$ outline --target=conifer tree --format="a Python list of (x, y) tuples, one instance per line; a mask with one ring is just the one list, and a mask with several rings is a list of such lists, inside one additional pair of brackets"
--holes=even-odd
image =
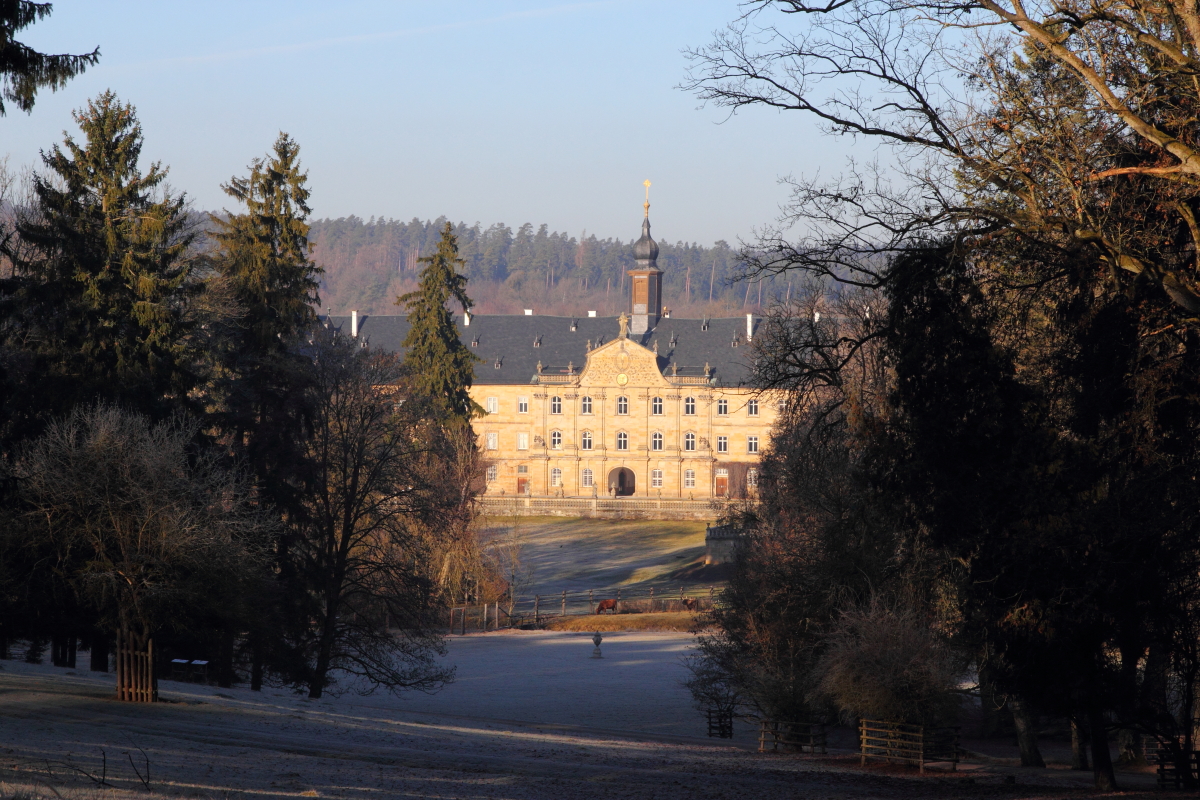
[(320, 270), (310, 259), (307, 174), (301, 171), (298, 160), (299, 147), (289, 135), (281, 132), (276, 140), (271, 158), (253, 160), (248, 177), (233, 177), (222, 189), (245, 206), (244, 213), (212, 218), (219, 228), (215, 236), (220, 246), (219, 270), (229, 280), (235, 296), (242, 308), (254, 351), (282, 350), (284, 340), (297, 335), (315, 322)]
[(469, 391), (472, 384), (474, 364), (481, 361), (462, 344), (457, 327), (447, 305), (451, 299), (456, 300), (466, 312), (472, 305), (466, 294), (467, 277), (459, 272), (465, 261), (459, 257), (456, 237), (450, 224), (446, 222), (435, 254), (419, 259), (425, 266), (420, 275), (418, 289), (397, 298), (397, 304), (407, 308), (410, 329), (402, 345), (406, 351), (404, 364), (416, 386), (426, 392), (445, 409), (450, 419), (466, 422), (482, 409), (470, 398)]
[[(256, 492), (282, 513), (289, 524), (281, 529), (274, 547), (281, 605), (263, 609), (259, 625), (250, 631), (249, 644), (252, 660), (251, 689), (260, 689), (265, 669), (284, 675), (297, 672), (296, 652), (279, 639), (290, 609), (303, 605), (307, 590), (296, 574), (292, 550), (300, 519), (305, 515), (303, 486), (309, 465), (302, 456), (302, 429), (311, 410), (306, 393), (312, 378), (311, 364), (297, 352), (298, 338), (315, 324), (319, 269), (310, 259), (307, 174), (300, 168), (298, 143), (281, 131), (267, 157), (252, 160), (247, 176), (233, 178), (221, 188), (243, 206), (236, 212), (213, 218), (217, 248), (214, 265), (233, 303), (236, 321), (225, 340), (220, 373), (213, 386), (216, 425), (225, 431), (230, 449), (248, 462), (256, 477)], [(224, 655), (230, 673), (234, 631), (228, 630)]]
[(100, 55), (99, 47), (87, 54), (76, 55), (64, 54), (55, 55), (43, 54), (14, 39), (15, 34), (51, 14), (51, 3), (38, 3), (27, 0), (0, 0), (0, 116), (6, 115), (5, 99), (15, 104), (21, 111), (32, 111), (38, 89), (47, 87), (54, 91), (64, 86), (68, 80), (80, 74), (88, 67), (97, 64)]
[(85, 138), (81, 144), (70, 136), (42, 156), (47, 172), (33, 177), (33, 207), (17, 217), (16, 236), (4, 246), (14, 271), (4, 287), (7, 333), (18, 338), (41, 361), (35, 371), (42, 384), (37, 392), (44, 410), (64, 409), (98, 396), (150, 412), (161, 405), (165, 412), (194, 385), (186, 300), (196, 289), (189, 252), (195, 236), (187, 220), (184, 195), (174, 196), (163, 186), (168, 171), (156, 162), (143, 174), (138, 164), (143, 142), (142, 131), (134, 109), (108, 90), (73, 115)]

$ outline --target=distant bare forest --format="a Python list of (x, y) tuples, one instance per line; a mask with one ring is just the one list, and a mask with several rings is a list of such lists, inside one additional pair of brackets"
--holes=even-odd
[[(527, 307), (546, 314), (578, 314), (590, 309), (612, 316), (626, 308), (627, 270), (633, 267), (632, 240), (600, 239), (583, 231), (578, 237), (525, 223), (514, 231), (504, 223), (489, 226), (458, 224), (454, 226), (470, 283), (468, 289), (479, 313), (519, 313)], [(322, 308), (341, 314), (353, 310), (374, 314), (400, 313), (394, 299), (415, 286), (420, 257), (432, 252), (445, 219), (404, 221), (353, 217), (312, 221), (313, 258), (325, 269), (321, 290)], [(721, 316), (757, 310), (787, 291), (787, 283), (730, 284), (737, 267), (737, 252), (722, 240), (708, 247), (692, 243), (659, 241), (658, 265), (664, 272), (664, 303), (679, 316)]]

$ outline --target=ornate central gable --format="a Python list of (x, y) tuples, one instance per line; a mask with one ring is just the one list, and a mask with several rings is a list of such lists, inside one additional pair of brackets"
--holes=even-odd
[(587, 356), (587, 360), (580, 377), (579, 385), (585, 387), (616, 387), (629, 386), (648, 387), (669, 386), (668, 382), (661, 373), (658, 366), (658, 358), (655, 353), (639, 344), (626, 338), (618, 338), (591, 351)]

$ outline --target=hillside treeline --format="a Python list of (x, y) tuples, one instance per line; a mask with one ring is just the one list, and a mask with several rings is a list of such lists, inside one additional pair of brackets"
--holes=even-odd
[[(538, 313), (578, 314), (587, 309), (615, 315), (628, 306), (626, 270), (633, 268), (632, 240), (600, 239), (585, 232), (577, 237), (526, 222), (515, 230), (505, 224), (469, 225), (461, 222), (453, 226), (479, 313), (519, 313), (532, 306)], [(445, 219), (403, 222), (379, 218), (350, 217), (312, 221), (313, 259), (325, 269), (321, 288), (322, 304), (339, 314), (354, 310), (377, 314), (396, 313), (395, 297), (413, 289), (419, 267), (417, 259), (432, 254)], [(741, 309), (756, 310), (770, 302), (781, 290), (786, 297), (786, 283), (769, 279), (753, 285), (733, 284), (740, 265), (739, 252), (722, 240), (708, 247), (692, 243), (660, 241), (659, 268), (664, 271), (664, 300), (669, 307), (685, 316), (739, 313)]]
[(23, 186), (1, 179), (0, 275), (0, 655), (17, 646), (27, 660), (75, 667), (78, 647), (87, 648), (94, 669), (107, 670), (115, 660), (119, 699), (154, 700), (155, 678), (173, 658), (206, 660), (218, 684), (285, 685), (318, 697), (329, 690), (433, 689), (454, 677), (435, 657), (443, 652), (440, 614), (448, 602), (497, 597), (503, 590), (476, 547), (473, 526), (482, 469), (465, 409), (448, 407), (443, 390), (429, 388), (436, 357), (415, 368), (393, 353), (375, 351), (321, 323), (315, 309), (321, 269), (309, 257), (309, 189), (296, 142), (282, 133), (270, 151), (223, 185), (231, 208), (218, 218), (189, 212), (186, 195), (167, 186), (167, 166), (141, 163), (142, 131), (134, 108), (106, 91), (73, 115), (80, 131), (43, 151), (41, 166)]

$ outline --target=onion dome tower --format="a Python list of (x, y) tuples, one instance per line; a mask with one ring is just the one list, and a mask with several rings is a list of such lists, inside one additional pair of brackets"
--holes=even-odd
[(646, 199), (644, 205), (644, 218), (641, 238), (634, 244), (635, 268), (626, 272), (631, 278), (631, 320), (629, 330), (630, 334), (643, 334), (654, 328), (659, 320), (662, 308), (661, 284), (663, 272), (657, 268), (656, 261), (660, 249), (651, 236), (648, 216), (649, 204), (648, 194), (651, 183), (648, 179), (643, 183), (646, 188)]

